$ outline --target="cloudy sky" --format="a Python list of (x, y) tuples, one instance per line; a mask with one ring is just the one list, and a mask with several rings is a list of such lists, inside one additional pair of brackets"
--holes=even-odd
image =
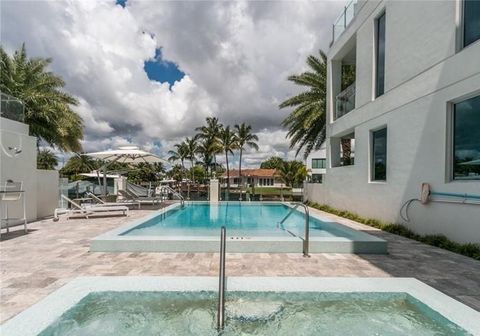
[(345, 3), (341, 1), (256, 1), (215, 2), (205, 1), (79, 1), (2, 1), (0, 5), (2, 45), (10, 54), (25, 41), (29, 56), (53, 57), (52, 70), (63, 77), (66, 83), (66, 90), (78, 98), (80, 104), (74, 109), (83, 117), (85, 128), (84, 151), (95, 151), (132, 143), (162, 155), (183, 137), (192, 135), (194, 128), (202, 124), (207, 116), (217, 116), (223, 124), (250, 123), (260, 138), (260, 151), (246, 154), (246, 165), (257, 166), (261, 160), (272, 155), (293, 158), (294, 152), (289, 150), (286, 132), (279, 124), (290, 111), (278, 109), (278, 104), (287, 97), (298, 92), (297, 88), (286, 80), (286, 76), (305, 70), (305, 57), (321, 48), (327, 50), (331, 37), (331, 25)]

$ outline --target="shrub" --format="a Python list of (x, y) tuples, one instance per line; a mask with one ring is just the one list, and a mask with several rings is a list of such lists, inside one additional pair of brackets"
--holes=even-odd
[(327, 205), (310, 202), (306, 202), (308, 206), (345, 218), (380, 229), (380, 230), (415, 240), (419, 241), (426, 244), (437, 247), (470, 257), (477, 260), (480, 260), (480, 244), (470, 243), (462, 244), (449, 240), (446, 236), (438, 234), (439, 235), (426, 235), (424, 236), (420, 235), (400, 224), (385, 223), (377, 219), (367, 218), (362, 217), (357, 214), (344, 210), (338, 210)]

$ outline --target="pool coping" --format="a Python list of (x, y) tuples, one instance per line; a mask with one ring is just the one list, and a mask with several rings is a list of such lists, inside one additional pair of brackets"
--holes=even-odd
[[(480, 335), (480, 313), (418, 280), (414, 278), (340, 278), (332, 277), (328, 278), (306, 277), (228, 277), (226, 282), (227, 296), (229, 291), (292, 292), (336, 292), (340, 293), (353, 292), (388, 292), (405, 293), (410, 295), (473, 335)], [(0, 326), (0, 333), (4, 336), (32, 336), (37, 335), (50, 325), (66, 311), (72, 307), (91, 292), (112, 291), (187, 291), (191, 292), (204, 291), (218, 291), (218, 277), (154, 277), (125, 276), (119, 277), (98, 276), (100, 277), (81, 277), (74, 279), (39, 302), (17, 315)]]
[[(95, 252), (217, 252), (219, 247), (219, 236), (206, 236), (202, 235), (192, 236), (171, 235), (161, 236), (126, 236), (122, 235), (145, 222), (180, 206), (177, 202), (148, 215), (97, 236), (91, 240), (90, 251)], [(347, 253), (370, 254), (388, 254), (387, 241), (334, 221), (330, 218), (310, 211), (310, 216), (324, 222), (328, 225), (334, 225), (343, 231), (352, 233), (356, 237), (352, 239), (343, 237), (320, 237), (310, 236), (310, 253)], [(266, 236), (230, 236), (227, 230), (227, 251), (237, 253), (302, 253), (303, 240), (298, 237)], [(291, 207), (292, 203), (284, 202), (241, 202), (247, 206), (259, 204), (281, 204)], [(194, 204), (209, 204), (209, 202), (201, 201), (188, 201)], [(217, 202), (221, 204), (227, 202)]]

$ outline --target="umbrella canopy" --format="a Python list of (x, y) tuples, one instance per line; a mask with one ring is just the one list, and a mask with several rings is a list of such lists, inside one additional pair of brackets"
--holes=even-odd
[(460, 165), (480, 165), (480, 159), (475, 159), (477, 160), (474, 160), (466, 162), (460, 163)]
[[(101, 152), (87, 153), (86, 155), (109, 162), (118, 162), (131, 164), (148, 163), (168, 163), (167, 161), (161, 158), (154, 154), (141, 150), (135, 146), (124, 146), (114, 150), (103, 151)], [(102, 167), (103, 173), (103, 183), (104, 187), (103, 192), (103, 196), (106, 197), (107, 192), (106, 173), (106, 169), (109, 163), (107, 163)]]
[(85, 154), (94, 158), (101, 159), (107, 161), (126, 163), (132, 164), (145, 163), (155, 163), (159, 162), (164, 163), (168, 163), (167, 161), (161, 158), (154, 154), (141, 150), (135, 146), (126, 146), (122, 147), (117, 148), (119, 149)]

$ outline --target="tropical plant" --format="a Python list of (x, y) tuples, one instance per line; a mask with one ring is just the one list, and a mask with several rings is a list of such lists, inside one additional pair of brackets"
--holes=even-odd
[(216, 169), (217, 164), (214, 161), (215, 154), (220, 151), (220, 146), (216, 137), (211, 139), (205, 139), (199, 142), (198, 149), (198, 153), (202, 159), (199, 163), (203, 165), (208, 174), (210, 168), (210, 172), (209, 176), (211, 176), (214, 168)]
[(182, 169), (182, 180), (183, 178), (183, 171), (185, 171), (185, 160), (188, 159), (188, 150), (184, 142), (179, 143), (173, 146), (177, 149), (173, 150), (171, 150), (167, 153), (171, 156), (167, 159), (172, 162), (176, 162), (180, 161)]
[[(239, 151), (239, 174), (240, 184), (243, 185), (243, 180), (241, 172), (242, 162), (242, 156), (245, 145), (258, 151), (259, 148), (257, 143), (258, 139), (257, 135), (251, 133), (252, 129), (250, 125), (246, 125), (244, 122), (240, 125), (235, 125), (237, 139), (237, 143)], [(241, 199), (241, 193), (240, 195), (240, 201)]]
[(191, 138), (187, 137), (184, 142), (185, 146), (186, 154), (186, 158), (190, 161), (191, 165), (190, 164), (191, 178), (194, 184), (195, 183), (195, 179), (194, 166), (196, 158), (199, 148), (197, 138), (195, 136)]
[(58, 164), (58, 160), (56, 156), (51, 150), (47, 149), (41, 149), (37, 154), (37, 169), (54, 170), (55, 168)]
[(219, 142), (222, 150), (225, 154), (226, 163), (227, 181), (227, 195), (229, 195), (230, 187), (230, 181), (229, 176), (230, 178), (229, 163), (228, 156), (229, 154), (233, 155), (233, 150), (238, 149), (238, 139), (235, 133), (230, 129), (230, 125), (221, 129), (219, 137)]
[(261, 169), (280, 169), (281, 167), (285, 162), (285, 160), (280, 157), (276, 156), (273, 156), (271, 157), (265, 161), (262, 162), (260, 166)]
[(326, 56), (324, 52), (319, 50), (320, 57), (310, 55), (307, 59), (307, 64), (311, 69), (298, 75), (292, 75), (288, 77), (289, 81), (306, 88), (306, 90), (286, 100), (280, 104), (279, 108), (295, 107), (291, 114), (281, 124), (289, 129), (287, 135), (290, 139), (290, 147), (293, 148), (297, 146), (296, 156), (303, 149), (305, 158), (309, 155), (311, 151), (319, 149), (326, 136), (326, 79), (327, 73), (326, 60)]
[(92, 171), (100, 168), (101, 164), (98, 160), (96, 160), (89, 156), (82, 154), (76, 154), (70, 158), (64, 166), (60, 169), (60, 173), (65, 176), (67, 176), (72, 179), (78, 179), (80, 173), (88, 173)]
[(25, 106), (24, 122), (29, 125), (30, 134), (51, 145), (65, 151), (81, 151), (80, 141), (83, 137), (83, 125), (81, 117), (70, 108), (78, 103), (74, 97), (63, 90), (65, 83), (60, 77), (47, 70), (48, 66), (53, 61), (49, 58), (27, 58), (26, 49), (24, 43), (21, 48), (15, 52), (12, 57), (7, 54), (4, 49), (0, 46), (0, 90), (22, 101)]
[(305, 166), (302, 162), (298, 161), (285, 161), (278, 171), (280, 177), (287, 187), (293, 187), (302, 183), (305, 179), (307, 175), (307, 170)]
[(127, 178), (134, 183), (147, 182), (154, 182), (160, 179), (163, 174), (164, 170), (162, 163), (140, 163), (136, 165), (132, 169), (128, 171)]
[(183, 172), (183, 168), (181, 165), (177, 164), (173, 166), (172, 167), (166, 174), (169, 177), (177, 181), (177, 182), (181, 182), (182, 180)]
[(202, 139), (204, 143), (203, 149), (207, 149), (209, 157), (210, 155), (213, 159), (213, 167), (215, 168), (215, 172), (217, 172), (216, 168), (217, 168), (216, 154), (222, 153), (221, 147), (218, 143), (218, 139), (220, 134), (220, 130), (224, 127), (220, 122), (219, 124), (218, 118), (214, 117), (206, 117), (206, 125), (202, 126), (196, 128), (197, 133), (197, 138)]

